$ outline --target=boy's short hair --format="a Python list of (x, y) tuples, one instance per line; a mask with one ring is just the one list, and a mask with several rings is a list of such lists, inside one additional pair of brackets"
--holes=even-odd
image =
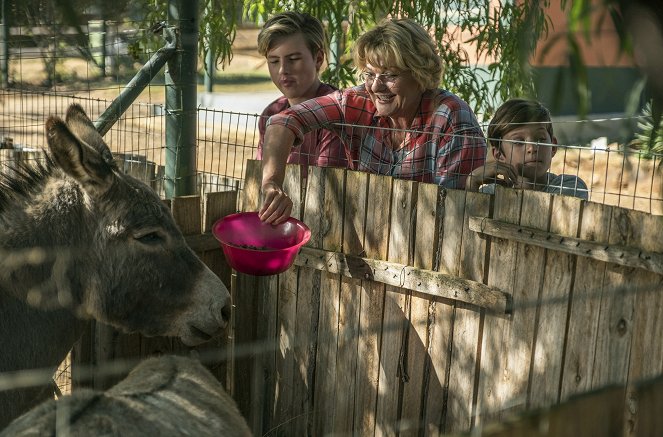
[(427, 31), (413, 19), (403, 19), (387, 19), (360, 36), (354, 45), (353, 56), (355, 66), (361, 74), (369, 63), (376, 66), (397, 68), (401, 71), (410, 73), (423, 90), (438, 89), (444, 68), (435, 43)]
[(300, 33), (303, 35), (309, 49), (314, 56), (320, 51), (325, 55), (327, 44), (324, 27), (318, 19), (307, 13), (293, 12), (289, 11), (275, 15), (265, 22), (257, 38), (258, 50), (262, 56), (266, 56), (269, 51), (278, 39)]
[(539, 102), (534, 100), (520, 99), (510, 99), (504, 103), (498, 108), (489, 124), (487, 132), (487, 139), (491, 147), (500, 150), (500, 143), (504, 135), (524, 124), (531, 123), (544, 123), (552, 140), (553, 137), (553, 130), (550, 112), (546, 107)]

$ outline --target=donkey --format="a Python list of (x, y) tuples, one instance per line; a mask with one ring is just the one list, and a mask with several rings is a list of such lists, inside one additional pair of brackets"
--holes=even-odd
[(240, 413), (233, 399), (226, 393), (221, 384), (199, 361), (184, 357), (167, 355), (142, 361), (123, 381), (104, 392), (82, 389), (57, 401), (51, 400), (36, 407), (11, 423), (0, 436), (40, 436), (51, 435), (86, 436), (90, 435), (105, 436), (141, 437), (151, 435), (164, 436), (179, 436), (188, 435), (202, 437), (233, 436), (242, 437), (251, 435), (248, 425)]
[[(56, 369), (92, 318), (125, 332), (139, 332), (147, 336), (175, 336), (191, 347), (206, 341), (224, 331), (230, 317), (230, 294), (219, 278), (207, 268), (187, 245), (170, 212), (153, 190), (141, 182), (119, 171), (108, 148), (81, 107), (75, 104), (67, 110), (65, 121), (51, 116), (46, 123), (46, 133), (49, 150), (45, 162), (21, 166), (9, 175), (0, 176), (0, 374), (32, 368)], [(0, 430), (11, 420), (52, 394), (46, 387), (0, 391)]]

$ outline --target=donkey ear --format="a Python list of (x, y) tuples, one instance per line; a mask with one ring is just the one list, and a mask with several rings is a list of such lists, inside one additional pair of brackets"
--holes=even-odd
[(81, 140), (72, 133), (64, 121), (57, 117), (50, 117), (46, 123), (46, 132), (49, 148), (56, 163), (70, 176), (80, 183), (83, 189), (96, 198), (106, 192), (113, 182), (113, 168), (98, 149)]
[(92, 122), (86, 114), (81, 106), (77, 104), (71, 104), (67, 111), (65, 121), (71, 133), (75, 136), (82, 142), (96, 149), (104, 160), (110, 165), (114, 166), (114, 160), (111, 152)]

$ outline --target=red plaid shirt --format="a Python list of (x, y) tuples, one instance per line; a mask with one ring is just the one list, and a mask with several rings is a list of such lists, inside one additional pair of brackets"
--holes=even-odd
[[(301, 140), (300, 146), (292, 149), (287, 162), (303, 165), (303, 176), (306, 177), (308, 165), (323, 167), (347, 167), (346, 154), (338, 136), (335, 133), (325, 129), (319, 129), (319, 130), (305, 134)], [(260, 136), (258, 146), (257, 155), (257, 159), (262, 159), (262, 151), (267, 121), (271, 115), (277, 114), (290, 107), (288, 100), (285, 96), (281, 96), (266, 107), (262, 113), (258, 123)], [(321, 83), (317, 91), (317, 96), (323, 96), (332, 93), (338, 89), (328, 84)]]
[(420, 107), (402, 144), (392, 146), (388, 119), (376, 115), (376, 109), (363, 84), (301, 103), (270, 118), (268, 124), (282, 125), (291, 130), (296, 136), (295, 144), (301, 144), (305, 135), (313, 130), (322, 128), (332, 130), (341, 138), (350, 162), (350, 168), (407, 179), (440, 184), (449, 188), (463, 188), (466, 177), (472, 170), (484, 163), (486, 150), (485, 139), (474, 114), (464, 100), (445, 90), (429, 90), (423, 93)]

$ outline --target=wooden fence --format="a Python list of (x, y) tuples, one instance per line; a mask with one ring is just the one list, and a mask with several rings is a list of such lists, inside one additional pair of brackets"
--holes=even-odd
[[(504, 189), (491, 196), (340, 169), (311, 169), (305, 190), (301, 188), (298, 167), (288, 167), (285, 185), (295, 204), (293, 215), (300, 216), (312, 230), (311, 242), (300, 252), (295, 267), (278, 276), (261, 278), (238, 274), (234, 290), (236, 309), (235, 343), (244, 353), (235, 355), (234, 395), (257, 435), (435, 435), (441, 432), (462, 432), (507, 418), (512, 413), (560, 404), (577, 394), (620, 384), (624, 432), (637, 431), (642, 412), (634, 383), (663, 373), (663, 282), (663, 217), (544, 193)], [(248, 165), (243, 209), (254, 210), (258, 207), (259, 164)]]
[[(483, 435), (568, 435), (569, 425), (580, 431), (596, 423), (590, 435), (652, 435), (662, 434), (660, 411), (663, 383), (638, 387), (638, 382), (663, 374), (663, 278), (661, 217), (567, 197), (505, 189), (491, 196), (340, 169), (312, 168), (303, 188), (298, 166), (288, 166), (285, 185), (294, 202), (294, 213), (310, 226), (313, 236), (290, 270), (278, 276), (258, 277), (231, 273), (210, 231), (213, 221), (235, 211), (238, 203), (245, 211), (259, 208), (260, 162), (249, 161), (241, 203), (234, 191), (176, 198), (168, 203), (189, 244), (230, 287), (234, 299), (233, 324), (228, 336), (196, 349), (232, 394), (256, 435), (432, 435), (470, 431)], [(124, 335), (97, 323), (73, 350), (74, 388), (83, 384), (105, 389), (122, 375), (109, 376), (100, 369), (119, 360), (165, 353), (191, 353), (191, 349), (172, 339)], [(576, 396), (602, 389), (596, 395)]]

